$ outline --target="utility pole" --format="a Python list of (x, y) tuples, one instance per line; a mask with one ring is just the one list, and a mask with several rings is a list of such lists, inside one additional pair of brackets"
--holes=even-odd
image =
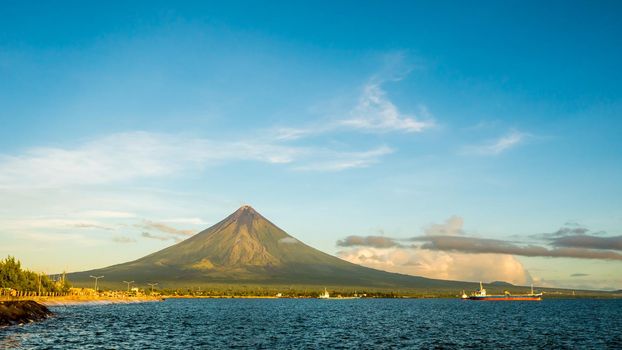
[(149, 283), (147, 284), (151, 286), (151, 294), (153, 294), (154, 285), (155, 286), (159, 284), (157, 283)]
[(98, 289), (97, 284), (99, 279), (105, 277), (103, 276), (96, 276), (90, 275), (90, 277), (95, 279), (95, 291), (98, 292)]
[(130, 284), (134, 283), (133, 279), (132, 281), (122, 281), (127, 284), (127, 291), (129, 294), (130, 288)]

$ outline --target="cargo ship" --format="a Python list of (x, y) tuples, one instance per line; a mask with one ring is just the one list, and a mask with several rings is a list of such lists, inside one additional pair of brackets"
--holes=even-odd
[(538, 301), (542, 300), (542, 293), (534, 293), (533, 286), (532, 284), (531, 288), (531, 293), (527, 294), (519, 295), (513, 295), (506, 290), (503, 295), (488, 295), (486, 291), (483, 287), (482, 281), (480, 283), (480, 290), (472, 293), (469, 297), (463, 292), (461, 298), (467, 300), (490, 301)]

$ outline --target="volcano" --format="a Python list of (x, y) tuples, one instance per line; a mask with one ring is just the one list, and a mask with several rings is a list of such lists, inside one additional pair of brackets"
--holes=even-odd
[[(114, 288), (125, 280), (140, 282), (157, 282), (169, 288), (214, 284), (250, 285), (351, 286), (382, 288), (432, 288), (437, 289), (456, 288), (456, 282), (432, 279), (387, 272), (365, 267), (348, 262), (310, 247), (282, 230), (249, 206), (243, 206), (235, 212), (213, 226), (179, 243), (134, 261), (99, 269), (68, 274), (69, 279), (77, 285), (91, 283), (90, 275), (103, 275), (102, 285)], [(462, 283), (460, 288), (471, 284)]]

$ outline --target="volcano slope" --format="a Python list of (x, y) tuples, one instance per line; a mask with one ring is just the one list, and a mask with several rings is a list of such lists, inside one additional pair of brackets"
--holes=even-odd
[(298, 286), (331, 286), (388, 289), (410, 289), (441, 290), (475, 289), (475, 283), (439, 280), (382, 271), (354, 264), (322, 252), (303, 243), (282, 230), (249, 206), (243, 206), (223, 220), (211, 227), (179, 243), (134, 261), (94, 270), (71, 273), (68, 277), (76, 285), (91, 285), (90, 275), (101, 275), (105, 276), (100, 282), (103, 287), (119, 289), (123, 282), (132, 280), (138, 283), (157, 282), (164, 288), (177, 288), (215, 284), (221, 285)]

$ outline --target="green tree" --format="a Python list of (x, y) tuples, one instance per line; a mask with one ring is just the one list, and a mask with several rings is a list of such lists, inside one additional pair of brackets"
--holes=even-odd
[(8, 257), (0, 261), (0, 288), (9, 288), (21, 291), (26, 291), (35, 292), (39, 291), (44, 292), (67, 292), (71, 286), (64, 273), (59, 281), (53, 281), (49, 276), (41, 274), (28, 270), (22, 269), (21, 262), (14, 257), (8, 255)]

